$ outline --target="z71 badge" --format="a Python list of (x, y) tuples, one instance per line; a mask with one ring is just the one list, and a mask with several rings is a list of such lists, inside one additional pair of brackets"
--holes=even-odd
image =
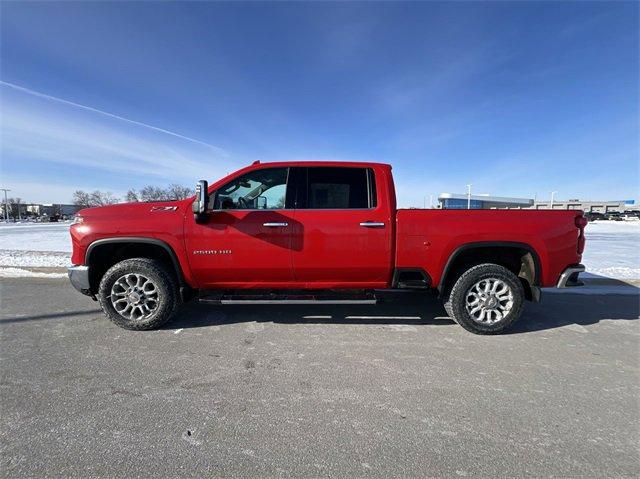
[(195, 255), (209, 255), (228, 254), (232, 254), (232, 250), (227, 249), (225, 250), (194, 250), (193, 253)]

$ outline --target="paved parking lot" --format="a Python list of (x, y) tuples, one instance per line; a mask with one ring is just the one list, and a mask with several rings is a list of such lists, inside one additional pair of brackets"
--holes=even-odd
[(438, 303), (428, 297), (381, 305), (188, 305), (166, 330), (129, 333), (104, 320), (95, 302), (76, 293), (65, 280), (3, 279), (1, 285), (1, 474), (5, 477), (288, 477), (566, 476), (614, 477), (639, 475), (639, 296), (548, 294), (542, 304), (529, 304), (522, 320), (509, 334), (491, 337), (473, 336), (448, 320)]

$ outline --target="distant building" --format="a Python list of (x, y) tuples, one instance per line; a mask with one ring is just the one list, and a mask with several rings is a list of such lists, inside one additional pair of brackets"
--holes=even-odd
[[(8, 206), (9, 217), (19, 219), (48, 217), (69, 218), (73, 217), (82, 207), (72, 204), (49, 204), (19, 203), (21, 204), (10, 203)], [(3, 201), (0, 205), (0, 217), (4, 220), (6, 206)]]
[[(563, 201), (554, 200), (552, 209), (557, 210), (582, 210), (585, 212), (597, 212), (601, 213), (614, 212), (637, 211), (640, 207), (632, 201), (581, 201), (576, 199)], [(551, 205), (550, 201), (536, 201), (532, 209), (550, 209)]]
[(446, 209), (466, 209), (470, 206), (470, 209), (493, 209), (516, 208), (531, 208), (534, 204), (534, 199), (522, 198), (502, 197), (483, 195), (471, 195), (469, 202), (469, 197), (465, 194), (442, 193), (438, 198), (439, 208)]
[[(537, 201), (533, 199), (501, 197), (478, 195), (471, 195), (470, 200), (470, 209), (533, 209), (542, 210), (546, 209), (563, 210), (582, 210), (586, 212), (598, 212), (602, 213), (615, 212), (636, 211), (640, 210), (640, 205), (637, 205), (634, 200), (606, 201), (585, 201), (576, 199), (566, 200), (554, 200), (553, 206), (549, 200), (541, 201)], [(466, 194), (462, 194), (442, 193), (438, 198), (438, 207), (444, 209), (468, 209), (469, 199)]]

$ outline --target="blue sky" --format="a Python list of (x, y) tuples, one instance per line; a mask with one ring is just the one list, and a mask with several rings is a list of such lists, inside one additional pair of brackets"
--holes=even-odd
[(324, 159), (392, 162), (401, 206), (422, 206), (425, 195), (465, 191), (465, 184), (474, 183), (474, 193), (547, 198), (553, 189), (559, 199), (637, 199), (639, 186), (638, 3), (585, 2), (415, 3), (1, 3), (1, 29), (2, 185), (27, 201), (69, 201), (73, 189), (105, 189), (121, 195), (130, 187), (177, 182), (191, 186), (199, 177), (214, 180), (254, 160)]

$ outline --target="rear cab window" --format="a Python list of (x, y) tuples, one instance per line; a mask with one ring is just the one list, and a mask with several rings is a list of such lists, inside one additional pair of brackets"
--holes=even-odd
[(376, 207), (376, 199), (375, 176), (371, 168), (326, 167), (309, 167), (304, 169), (300, 177), (300, 184), (298, 189), (297, 208), (304, 209), (367, 209)]

